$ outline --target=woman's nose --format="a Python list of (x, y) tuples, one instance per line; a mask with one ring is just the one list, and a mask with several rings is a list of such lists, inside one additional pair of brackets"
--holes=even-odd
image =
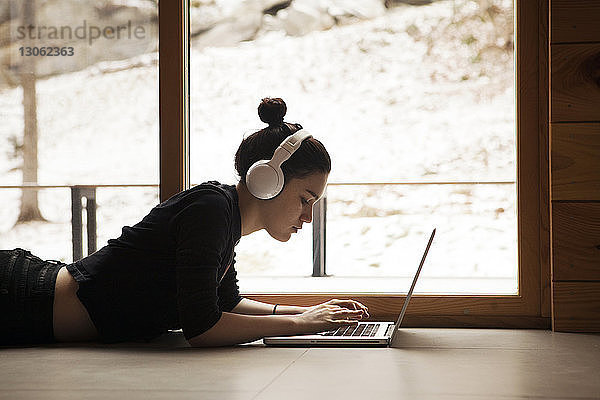
[(311, 206), (308, 211), (306, 211), (301, 215), (301, 219), (303, 222), (310, 223), (312, 222), (313, 209)]

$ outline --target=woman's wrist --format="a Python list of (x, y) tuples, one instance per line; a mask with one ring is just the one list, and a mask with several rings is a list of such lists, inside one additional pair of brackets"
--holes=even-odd
[(294, 314), (300, 314), (304, 312), (308, 309), (308, 307), (296, 306), (289, 306), (278, 304), (277, 303), (275, 310), (275, 314), (277, 315)]

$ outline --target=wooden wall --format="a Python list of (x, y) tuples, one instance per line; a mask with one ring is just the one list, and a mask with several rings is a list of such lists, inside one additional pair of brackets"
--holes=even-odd
[(600, 0), (550, 0), (550, 161), (551, 239), (552, 297), (552, 325), (554, 331), (575, 332), (600, 332)]

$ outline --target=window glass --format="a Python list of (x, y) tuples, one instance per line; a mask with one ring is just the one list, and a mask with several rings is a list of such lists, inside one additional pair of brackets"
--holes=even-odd
[[(267, 8), (264, 2), (192, 2), (191, 81), (191, 180), (195, 183), (215, 179), (235, 184), (234, 156), (242, 137), (266, 126), (258, 120), (257, 109), (261, 97), (282, 97), (288, 105), (287, 122), (299, 122), (325, 144), (332, 158), (327, 210), (326, 271), (331, 277), (304, 280), (312, 274), (312, 232), (306, 230), (285, 244), (276, 241), (263, 231), (242, 238), (237, 250), (241, 286), (252, 293), (280, 291), (285, 277), (293, 291), (336, 291), (342, 278), (361, 278), (357, 291), (387, 291), (385, 277), (402, 279), (413, 275), (432, 229), (437, 226), (437, 235), (423, 271), (423, 285), (427, 277), (441, 283), (416, 288), (425, 292), (436, 292), (441, 287), (450, 292), (517, 293), (518, 260), (517, 255), (516, 176), (513, 1), (496, 0), (467, 0), (422, 2), (376, 1), (360, 2), (293, 2)], [(395, 183), (457, 182), (453, 185), (344, 186), (340, 184), (358, 182)], [(364, 284), (366, 277), (383, 278)], [(467, 182), (497, 182), (476, 185)]]
[[(5, 0), (0, 5), (0, 26), (2, 30), (0, 56), (0, 153), (0, 199), (0, 242), (2, 248), (22, 247), (43, 258), (69, 262), (73, 261), (72, 221), (78, 217), (72, 215), (72, 187), (79, 185), (95, 185), (97, 249), (105, 245), (107, 240), (120, 235), (122, 226), (136, 224), (158, 201), (159, 154), (158, 147), (158, 12), (156, 1), (125, 2), (121, 1), (86, 2), (76, 1)], [(87, 255), (87, 221), (85, 207), (90, 201), (83, 197), (83, 256)], [(43, 186), (34, 190), (20, 186)], [(142, 183), (148, 186), (129, 186)]]

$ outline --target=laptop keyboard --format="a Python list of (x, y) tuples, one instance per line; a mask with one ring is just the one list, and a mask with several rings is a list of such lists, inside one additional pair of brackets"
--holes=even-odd
[(345, 326), (335, 329), (321, 334), (327, 336), (374, 336), (378, 330), (380, 324), (375, 323), (371, 324), (364, 323), (356, 326)]

